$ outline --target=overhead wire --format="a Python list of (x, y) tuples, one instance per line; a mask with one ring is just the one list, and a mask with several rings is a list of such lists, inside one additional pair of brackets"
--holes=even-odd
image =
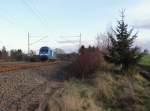
[(32, 5), (34, 9), (40, 17), (40, 19), (41, 17), (43, 21), (47, 26), (47, 21), (46, 16), (42, 15), (38, 9), (40, 8), (37, 8), (38, 5), (35, 6), (35, 5), (32, 0), (32, 3), (30, 0), (30, 2)]
[(0, 19), (4, 20), (11, 25), (15, 26), (16, 27), (23, 32), (26, 33), (26, 31), (24, 30), (25, 29), (19, 26), (19, 28), (16, 21), (17, 17), (13, 15), (10, 15), (9, 12), (1, 8), (0, 11), (0, 15), (1, 15)]
[[(23, 2), (39, 20), (43, 26), (44, 29), (48, 29), (46, 28), (47, 23), (46, 24), (44, 18), (41, 16), (40, 12), (35, 7), (33, 8), (33, 5), (31, 6), (31, 2), (29, 3), (29, 2), (27, 2), (27, 0), (23, 0)], [(33, 4), (33, 3), (32, 4)]]
[(48, 37), (49, 36), (45, 36), (40, 39), (31, 43), (30, 42), (30, 46), (34, 44), (39, 42)]

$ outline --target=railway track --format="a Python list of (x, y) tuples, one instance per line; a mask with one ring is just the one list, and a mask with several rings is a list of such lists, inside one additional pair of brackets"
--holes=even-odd
[(29, 63), (22, 63), (10, 65), (9, 64), (7, 65), (1, 65), (0, 68), (0, 74), (2, 72), (6, 72), (18, 70), (23, 69), (35, 68), (38, 67), (45, 66), (58, 63), (59, 62), (53, 61), (55, 62), (50, 61), (52, 62), (43, 62)]

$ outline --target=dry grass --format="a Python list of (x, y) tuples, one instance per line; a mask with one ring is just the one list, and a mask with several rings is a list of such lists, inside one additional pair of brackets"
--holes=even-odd
[[(115, 81), (114, 81), (110, 75), (106, 76), (104, 75), (102, 75), (96, 78), (92, 81), (95, 88), (94, 92), (94, 96), (96, 100), (100, 100), (102, 101), (105, 100), (103, 101), (108, 100), (112, 100), (114, 97), (114, 92), (113, 92), (115, 88)], [(112, 87), (113, 85), (114, 87)]]
[(87, 89), (82, 89), (80, 86), (80, 89), (77, 85), (79, 84), (75, 82), (70, 82), (66, 83), (66, 84), (64, 88), (65, 91), (63, 93), (58, 91), (57, 90), (57, 95), (56, 93), (50, 98), (47, 106), (46, 111), (105, 111), (103, 110), (99, 107), (96, 106), (93, 100), (88, 98), (83, 98), (82, 95), (83, 97), (82, 93)]
[[(133, 76), (133, 78), (131, 78), (127, 76), (121, 76), (115, 77), (109, 74), (101, 74), (94, 80), (93, 81), (96, 88), (95, 87), (95, 91), (94, 95), (97, 103), (97, 105), (101, 106), (105, 106), (107, 108), (111, 108), (115, 110), (118, 109), (128, 111), (142, 111), (144, 110), (142, 104), (143, 106), (143, 101), (142, 96), (145, 96), (145, 93), (143, 87), (136, 83)], [(141, 79), (142, 79), (142, 77), (138, 75)]]
[(116, 76), (112, 76), (111, 74), (103, 72), (98, 72), (96, 78), (95, 78), (91, 80), (82, 81), (78, 80), (71, 80), (65, 83), (65, 87), (64, 90), (65, 90), (62, 94), (61, 90), (60, 93), (54, 96), (55, 98), (54, 100), (50, 99), (48, 106), (46, 111), (145, 111), (143, 97), (148, 96), (150, 95), (148, 93), (146, 96), (145, 90), (141, 84), (146, 81), (144, 78), (139, 75), (134, 75), (132, 78), (127, 76), (122, 76), (118, 75)]

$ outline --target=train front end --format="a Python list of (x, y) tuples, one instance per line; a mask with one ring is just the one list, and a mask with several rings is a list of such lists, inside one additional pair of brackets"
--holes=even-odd
[(43, 61), (49, 60), (53, 58), (53, 52), (50, 48), (45, 46), (46, 47), (41, 47), (39, 53), (40, 60)]

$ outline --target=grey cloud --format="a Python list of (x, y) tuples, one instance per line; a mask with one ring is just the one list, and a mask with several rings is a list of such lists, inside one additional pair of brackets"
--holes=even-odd
[(142, 45), (143, 49), (144, 49), (144, 48), (149, 50), (150, 52), (150, 41), (146, 42), (146, 43)]
[(150, 41), (146, 41), (148, 42), (136, 42), (135, 45), (139, 46), (142, 50), (147, 49), (150, 51)]
[(134, 27), (140, 29), (150, 30), (150, 19), (146, 19), (148, 20), (137, 21), (135, 22)]

